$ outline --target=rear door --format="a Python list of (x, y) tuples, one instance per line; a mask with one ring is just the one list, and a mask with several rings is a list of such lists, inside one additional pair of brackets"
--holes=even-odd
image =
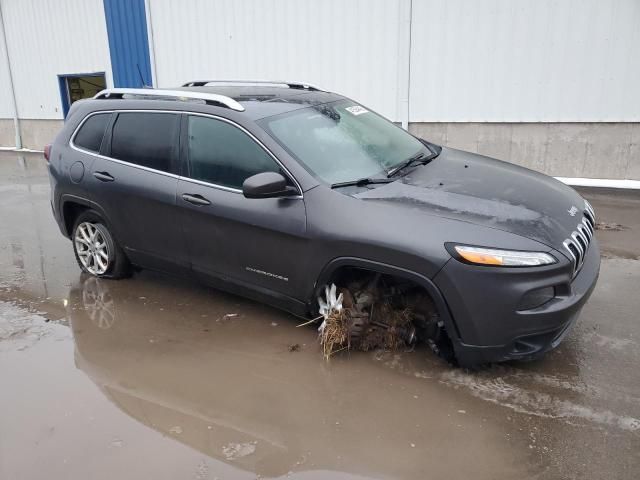
[(255, 289), (269, 291), (295, 298), (299, 292), (301, 274), (307, 247), (305, 205), (301, 196), (290, 198), (246, 199), (240, 190), (245, 179), (255, 174), (270, 171), (281, 172), (296, 184), (270, 153), (245, 130), (225, 120), (202, 115), (188, 114), (183, 118), (182, 141), (186, 170), (179, 182), (177, 200), (182, 212), (182, 223), (193, 270), (202, 275), (228, 279)]
[(175, 263), (187, 266), (188, 261), (184, 253), (183, 238), (180, 231), (176, 204), (177, 170), (179, 146), (180, 113), (146, 111), (126, 111), (117, 113), (103, 143), (103, 155), (96, 158), (91, 167), (89, 190), (97, 203), (104, 209), (119, 241), (132, 261), (151, 268), (165, 269)]

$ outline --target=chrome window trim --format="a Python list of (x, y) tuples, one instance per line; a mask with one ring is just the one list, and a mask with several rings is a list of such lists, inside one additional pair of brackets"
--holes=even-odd
[[(212, 184), (208, 182), (190, 178), (190, 177), (179, 176), (179, 179), (187, 182), (209, 187), (211, 187), (229, 192), (242, 194), (242, 190), (235, 188), (216, 184)], [(292, 196), (291, 198), (298, 198), (296, 195), (296, 197)]]
[(123, 165), (132, 167), (153, 173), (164, 175), (173, 178), (234, 193), (242, 194), (242, 190), (235, 188), (195, 179), (128, 162), (87, 150), (76, 145), (74, 142), (75, 137), (82, 126), (91, 116), (99, 114), (128, 113), (158, 113), (183, 114), (207, 117), (217, 120), (223, 121), (239, 129), (249, 136), (256, 143), (285, 171), (287, 175), (294, 183), (300, 194), (293, 196), (285, 197), (291, 199), (304, 199), (304, 194), (302, 188), (297, 180), (278, 158), (256, 137), (245, 128), (233, 121), (217, 115), (203, 113), (184, 110), (163, 110), (141, 109), (115, 109), (113, 110), (102, 110), (89, 113), (83, 119), (74, 130), (70, 137), (68, 145), (74, 150)]

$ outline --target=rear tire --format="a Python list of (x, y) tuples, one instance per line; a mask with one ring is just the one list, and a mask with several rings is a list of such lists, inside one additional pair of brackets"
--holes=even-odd
[(75, 222), (71, 236), (76, 260), (83, 271), (95, 277), (117, 279), (131, 276), (131, 266), (124, 252), (115, 239), (103, 218), (93, 210), (87, 210), (80, 214)]

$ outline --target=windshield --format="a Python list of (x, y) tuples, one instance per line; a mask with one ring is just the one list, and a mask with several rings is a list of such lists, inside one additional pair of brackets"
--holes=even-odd
[(332, 184), (375, 176), (388, 171), (392, 168), (423, 151), (428, 154), (427, 149), (420, 141), (382, 117), (351, 101), (343, 100), (337, 102), (310, 107), (263, 119), (260, 123), (275, 140), (301, 162), (311, 172), (325, 182)]

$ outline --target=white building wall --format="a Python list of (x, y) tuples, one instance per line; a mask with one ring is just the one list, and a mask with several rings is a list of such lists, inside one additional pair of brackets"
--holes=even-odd
[[(0, 0), (3, 14), (17, 103), (19, 117), (23, 119), (63, 119), (57, 74), (106, 72), (107, 83), (111, 84), (111, 67), (103, 4), (102, 0)], [(11, 118), (10, 99), (6, 82), (6, 72), (0, 75), (0, 117)], [(1, 63), (0, 68), (6, 69)]]
[(333, 0), (148, 0), (151, 12), (158, 86), (173, 86), (191, 79), (218, 78), (265, 78), (302, 80), (351, 96), (396, 121), (407, 120), (402, 104), (404, 82), (407, 72), (404, 12), (412, 8), (410, 122), (640, 122), (640, 0), (359, 0), (355, 1)]
[(410, 109), (413, 122), (640, 122), (640, 0), (413, 0)]
[[(153, 31), (157, 86), (172, 86), (197, 78), (279, 78), (305, 81), (351, 96), (396, 121), (407, 120), (402, 100), (406, 98), (407, 52), (406, 11), (412, 5), (410, 118), (414, 122), (640, 122), (640, 0), (266, 0), (148, 0)], [(20, 118), (32, 119), (62, 119), (57, 74), (105, 71), (111, 85), (111, 67), (102, 0), (1, 0)], [(11, 118), (11, 111), (6, 68), (0, 64), (0, 118)]]
[(6, 53), (3, 40), (3, 28), (0, 24), (0, 119), (11, 118), (13, 117), (12, 97), (11, 95), (9, 73), (6, 63)]
[(149, 0), (154, 43), (157, 85), (162, 87), (178, 85), (194, 79), (280, 79), (304, 81), (365, 101), (372, 108), (391, 118), (398, 119), (398, 78), (401, 65), (399, 25), (402, 0), (192, 0), (177, 2), (170, 0)]

